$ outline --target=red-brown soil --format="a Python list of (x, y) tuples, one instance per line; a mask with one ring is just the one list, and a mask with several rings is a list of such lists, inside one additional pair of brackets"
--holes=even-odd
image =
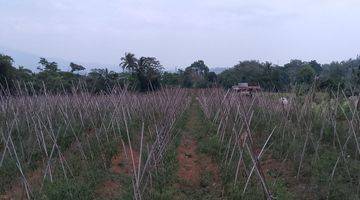
[[(16, 181), (11, 187), (5, 194), (0, 196), (0, 200), (7, 199), (27, 199), (27, 195), (26, 193), (25, 186), (23, 183), (23, 181)], [(26, 177), (27, 181), (29, 187), (33, 187), (35, 186), (39, 187), (41, 183), (43, 176), (43, 174), (42, 169), (38, 168), (37, 169), (28, 173)], [(29, 188), (30, 190), (34, 188)]]
[(131, 151), (130, 147), (126, 145), (125, 148), (122, 145), (120, 148), (120, 152), (112, 158), (111, 163), (111, 170), (113, 173), (120, 174), (124, 174), (131, 175), (132, 172), (133, 174), (133, 160), (136, 168), (137, 169), (138, 168), (139, 160), (139, 152), (133, 149)]
[(178, 148), (178, 153), (177, 157), (179, 165), (178, 176), (181, 179), (187, 182), (192, 185), (199, 185), (200, 181), (200, 174), (201, 170), (199, 157), (196, 152), (197, 145), (196, 141), (188, 137), (184, 137), (181, 143)]
[(303, 199), (316, 199), (316, 195), (312, 189), (311, 189), (310, 185), (306, 184), (309, 181), (300, 179), (299, 181), (296, 177), (296, 173), (294, 165), (290, 160), (281, 161), (273, 158), (270, 154), (262, 159), (260, 163), (266, 179), (268, 181), (273, 181), (278, 178), (282, 179), (286, 184), (289, 190), (292, 194), (296, 195), (296, 198)]
[(205, 172), (210, 172), (212, 176), (212, 185), (210, 186), (221, 186), (220, 173), (220, 171), (218, 166), (209, 156), (205, 156), (203, 157), (202, 158), (201, 165)]
[(178, 189), (186, 188), (190, 187), (195, 190), (201, 186), (201, 176), (205, 173), (211, 173), (211, 186), (221, 186), (220, 179), (220, 173), (218, 165), (212, 160), (210, 156), (203, 154), (197, 153), (197, 147), (198, 145), (195, 139), (188, 135), (184, 135), (180, 144), (177, 150), (178, 155), (177, 156), (179, 167), (177, 175), (180, 181), (177, 185)]
[(101, 198), (104, 199), (109, 199), (114, 198), (119, 194), (121, 193), (121, 187), (120, 183), (117, 182), (113, 180), (106, 180), (108, 181), (103, 182), (96, 190), (95, 192), (96, 196)]
[[(133, 160), (134, 158), (134, 163), (137, 170), (139, 162), (139, 152), (134, 149), (132, 149), (132, 155), (131, 152), (131, 148), (127, 145), (120, 145), (119, 148), (119, 153), (112, 158), (111, 160), (111, 164), (110, 171), (115, 174), (122, 174), (132, 176), (133, 170)], [(122, 190), (121, 184), (119, 181), (113, 180), (107, 180), (100, 184), (96, 190), (96, 196), (100, 197), (103, 199), (110, 199), (118, 197), (121, 193), (121, 188)]]

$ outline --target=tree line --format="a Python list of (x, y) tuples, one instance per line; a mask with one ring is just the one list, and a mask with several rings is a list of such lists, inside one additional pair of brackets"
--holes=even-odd
[(67, 92), (71, 92), (78, 88), (94, 93), (108, 92), (117, 87), (128, 87), (135, 90), (143, 92), (156, 90), (162, 87), (204, 88), (213, 87), (219, 87), (230, 88), (240, 82), (247, 82), (250, 84), (259, 85), (264, 91), (280, 91), (285, 92), (295, 89), (299, 91), (306, 90), (315, 85), (318, 90), (327, 91), (332, 91), (340, 89), (352, 93), (359, 93), (360, 89), (360, 57), (339, 62), (335, 61), (328, 64), (321, 64), (314, 60), (308, 62), (296, 59), (292, 60), (283, 66), (275, 65), (269, 62), (262, 62), (255, 60), (242, 61), (218, 74), (210, 70), (203, 60), (196, 61), (189, 66), (174, 72), (165, 71), (159, 60), (154, 57), (137, 57), (131, 53), (126, 53), (120, 60), (119, 68), (123, 68), (123, 72), (116, 72), (106, 69), (92, 69), (87, 73), (81, 72), (87, 69), (83, 66), (75, 63), (70, 63), (68, 71), (60, 70), (57, 63), (49, 61), (44, 58), (40, 58), (38, 64), (38, 71), (34, 72), (22, 66), (15, 67), (13, 59), (7, 55), (0, 54), (0, 85), (3, 91), (11, 92), (16, 91), (20, 88), (24, 88), (30, 93), (40, 93), (47, 92), (52, 93)]

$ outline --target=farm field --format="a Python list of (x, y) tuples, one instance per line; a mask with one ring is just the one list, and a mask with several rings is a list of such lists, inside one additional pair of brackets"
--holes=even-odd
[(360, 17), (360, 1), (352, 0), (294, 0), (190, 1), (116, 0), (101, 1), (97, 0), (0, 0), (0, 148), (0, 200), (212, 200), (360, 200), (360, 26), (356, 26)]
[(25, 96), (2, 97), (0, 111), (1, 132), (0, 155), (0, 185), (1, 199), (360, 199), (359, 115), (352, 103), (340, 93), (330, 100), (322, 99), (319, 103), (316, 94), (310, 93), (300, 97), (292, 96), (286, 105), (279, 102), (277, 98), (269, 98), (269, 94), (260, 93), (250, 97), (221, 89), (166, 89), (155, 92), (144, 93), (134, 93), (123, 90), (104, 95), (94, 95), (90, 94)]

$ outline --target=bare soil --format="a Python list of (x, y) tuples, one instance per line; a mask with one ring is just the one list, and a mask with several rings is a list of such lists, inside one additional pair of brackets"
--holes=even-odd
[(201, 173), (200, 159), (197, 153), (196, 154), (197, 145), (196, 141), (188, 136), (184, 136), (186, 137), (183, 137), (181, 143), (178, 148), (178, 153), (177, 157), (179, 165), (178, 176), (181, 180), (183, 180), (191, 185), (198, 186), (200, 183), (200, 171)]
[[(196, 135), (200, 133), (205, 128), (201, 121), (197, 108), (189, 108), (190, 115), (183, 131), (180, 144), (177, 149), (178, 173), (177, 171), (178, 181), (175, 186), (180, 192), (179, 196), (173, 197), (176, 199), (221, 199), (222, 194), (221, 193), (222, 183), (221, 183), (219, 166), (214, 161), (210, 155), (200, 153), (198, 147), (198, 142)], [(198, 105), (194, 104), (193, 107)]]
[(261, 167), (264, 172), (267, 181), (277, 181), (274, 179), (281, 179), (286, 182), (287, 187), (292, 194), (294, 194), (297, 199), (316, 199), (316, 195), (309, 185), (307, 184), (309, 181), (302, 178), (298, 179), (296, 178), (296, 174), (295, 167), (293, 162), (289, 160), (282, 161), (274, 158), (269, 153), (265, 158), (261, 159)]
[[(119, 153), (116, 155), (111, 159), (111, 163), (110, 172), (118, 175), (121, 174), (131, 176), (133, 172), (133, 160), (136, 167), (137, 168), (138, 167), (139, 159), (139, 153), (136, 149), (131, 149), (129, 145), (120, 145), (119, 148)], [(111, 180), (107, 180), (100, 184), (96, 190), (96, 196), (102, 199), (112, 199), (121, 196), (122, 188), (121, 182), (117, 180), (113, 180), (109, 179)]]
[(139, 152), (134, 149), (131, 150), (129, 146), (127, 145), (126, 144), (124, 149), (123, 146), (120, 146), (119, 149), (119, 153), (112, 158), (111, 163), (111, 168), (110, 168), (113, 173), (120, 174), (124, 174), (131, 175), (133, 172), (133, 163), (137, 169), (139, 162)]
[[(22, 180), (21, 181), (19, 180), (18, 182), (17, 180), (5, 194), (0, 196), (0, 200), (11, 199), (27, 199), (27, 196), (25, 186)], [(26, 177), (27, 181), (29, 187), (35, 186), (39, 187), (41, 183), (43, 177), (43, 173), (41, 168), (37, 168), (37, 169), (28, 173)], [(30, 190), (33, 188), (29, 188)]]
[(99, 186), (98, 187), (95, 192), (96, 196), (102, 199), (111, 199), (116, 197), (121, 194), (121, 184), (116, 181), (112, 180), (108, 180), (104, 182)]

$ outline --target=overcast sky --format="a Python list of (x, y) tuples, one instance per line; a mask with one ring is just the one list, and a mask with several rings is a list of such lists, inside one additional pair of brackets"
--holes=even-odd
[(86, 62), (117, 64), (125, 52), (132, 52), (139, 56), (156, 56), (166, 68), (185, 67), (197, 60), (202, 59), (211, 67), (229, 67), (241, 60), (252, 59), (263, 61), (267, 60), (277, 64), (283, 64), (293, 58), (298, 58), (307, 60), (314, 59), (323, 62), (353, 58), (360, 53), (360, 1), (356, 0), (183, 0), (179, 1), (171, 0), (102, 0), (0, 0), (0, 45), (11, 48), (43, 56)]

